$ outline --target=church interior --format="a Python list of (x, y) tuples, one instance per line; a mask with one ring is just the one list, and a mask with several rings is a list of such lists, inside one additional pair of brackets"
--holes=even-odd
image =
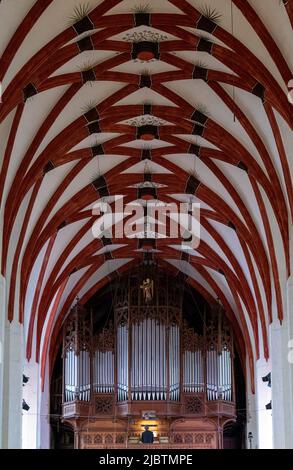
[[(293, 449), (293, 160), (292, 153), (293, 58), (292, 49), (293, 0), (151, 0), (143, 4), (136, 0), (1, 0), (0, 11), (0, 445), (4, 449)], [(143, 433), (151, 431), (151, 441), (143, 441)]]

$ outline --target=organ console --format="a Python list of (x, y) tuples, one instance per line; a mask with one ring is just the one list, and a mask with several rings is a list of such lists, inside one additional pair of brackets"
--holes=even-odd
[[(152, 266), (143, 266), (119, 280), (114, 286), (113, 309), (102, 324), (95, 322), (95, 312), (76, 303), (64, 324), (63, 351), (63, 419), (77, 429), (85, 429), (76, 443), (76, 447), (105, 447), (107, 443), (103, 441), (90, 444), (84, 437), (89, 435), (89, 428), (108, 430), (113, 439), (108, 444), (114, 447), (118, 445), (117, 436), (124, 436), (123, 446), (127, 446), (141, 430), (141, 417), (149, 414), (156, 419), (157, 434), (167, 446), (188, 445), (192, 447), (221, 447), (220, 424), (235, 418), (233, 366), (233, 337), (231, 329), (221, 306), (201, 312), (200, 322), (194, 323), (192, 312), (185, 312), (183, 306), (184, 285), (181, 277), (172, 277)], [(203, 433), (203, 442), (194, 442), (194, 431)], [(179, 437), (189, 434), (189, 444)], [(209, 433), (210, 442), (206, 442), (205, 432)], [(150, 292), (145, 290), (150, 285)], [(207, 418), (212, 425), (207, 425)]]

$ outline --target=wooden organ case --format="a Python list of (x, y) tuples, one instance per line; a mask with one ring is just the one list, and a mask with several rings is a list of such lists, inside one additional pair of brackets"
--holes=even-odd
[(62, 419), (73, 427), (75, 438), (75, 448), (135, 448), (139, 446), (140, 435), (147, 424), (154, 433), (156, 439), (151, 448), (221, 448), (223, 444), (223, 425), (236, 417), (234, 394), (233, 351), (233, 336), (221, 305), (203, 314), (203, 330), (199, 332), (184, 315), (182, 305), (185, 282), (179, 277), (175, 278), (151, 267), (144, 267), (120, 279), (115, 286), (113, 305), (113, 314), (97, 332), (93, 328), (93, 314), (77, 303), (70, 313), (64, 326), (63, 353), (63, 394)]

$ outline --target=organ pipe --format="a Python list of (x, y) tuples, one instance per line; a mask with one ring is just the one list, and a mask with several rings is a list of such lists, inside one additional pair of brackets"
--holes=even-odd
[(211, 401), (218, 400), (232, 401), (233, 371), (233, 342), (232, 333), (227, 322), (224, 318), (222, 308), (218, 306), (217, 310), (211, 317), (206, 327), (206, 339), (205, 343), (206, 355), (207, 383), (207, 399)]
[[(165, 365), (166, 355), (166, 325), (153, 319), (145, 319), (132, 325), (132, 343), (131, 347), (132, 353), (132, 369), (131, 378), (132, 400), (142, 400), (146, 401), (153, 400), (162, 400), (166, 398), (166, 369)], [(175, 364), (178, 370), (180, 366)]]
[(90, 369), (90, 360), (91, 342), (90, 323), (84, 308), (77, 304), (72, 311), (68, 322), (66, 334), (64, 336), (63, 346), (64, 368), (64, 382), (65, 400), (69, 402), (74, 400), (85, 401), (89, 401), (90, 397), (91, 382)]

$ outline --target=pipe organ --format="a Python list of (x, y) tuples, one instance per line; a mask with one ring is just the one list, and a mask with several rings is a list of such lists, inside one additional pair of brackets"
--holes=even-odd
[(115, 286), (111, 311), (105, 320), (96, 320), (94, 311), (85, 308), (77, 304), (69, 315), (64, 326), (63, 353), (63, 416), (69, 420), (74, 408), (74, 417), (78, 416), (78, 407), (91, 416), (104, 417), (108, 414), (117, 417), (142, 416), (144, 410), (151, 410), (152, 415), (168, 417), (216, 416), (225, 415), (230, 417), (235, 415), (233, 375), (233, 339), (231, 329), (220, 304), (202, 312), (202, 317), (198, 322), (193, 321), (195, 314), (183, 305), (184, 288), (179, 277), (170, 277), (162, 271), (146, 269), (133, 272), (120, 279)]

